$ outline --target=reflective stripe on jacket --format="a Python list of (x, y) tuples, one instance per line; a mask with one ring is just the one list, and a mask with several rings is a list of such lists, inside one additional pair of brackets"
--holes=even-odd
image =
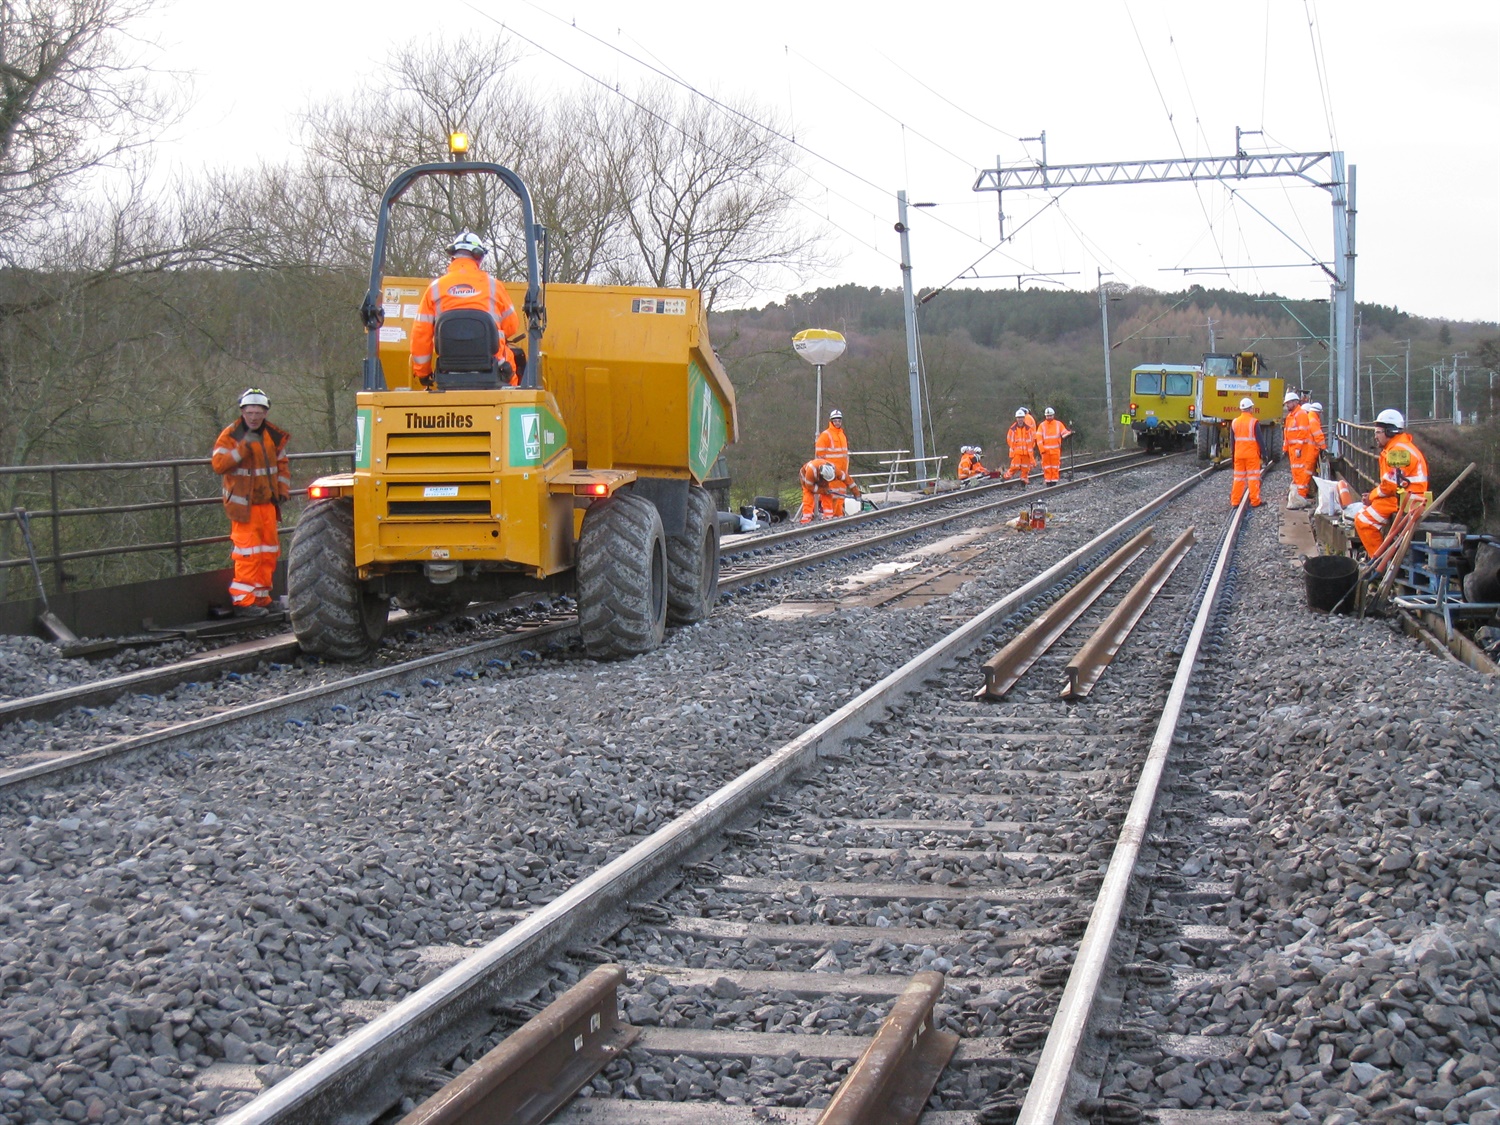
[(1231, 427), (1234, 438), (1234, 457), (1236, 461), (1253, 459), (1258, 463), (1261, 457), (1258, 441), (1258, 419), (1249, 411), (1243, 412), (1234, 419)]
[(1041, 451), (1044, 455), (1056, 453), (1060, 455), (1063, 439), (1073, 433), (1060, 420), (1054, 418), (1043, 420), (1037, 427), (1038, 441)]
[(1012, 459), (1031, 460), (1036, 444), (1035, 429), (1023, 419), (1017, 419), (1007, 430), (1008, 449)]
[(1326, 449), (1326, 439), (1318, 412), (1304, 409), (1302, 413), (1306, 419), (1308, 430), (1308, 440), (1314, 448), (1320, 451)]
[(826, 429), (819, 434), (816, 442), (815, 457), (832, 462), (842, 473), (848, 473), (849, 457), (847, 437), (843, 430), (830, 424)]
[(448, 272), (431, 283), (423, 293), (412, 328), (411, 359), (413, 376), (421, 380), (432, 373), (434, 325), (438, 314), (455, 309), (476, 309), (489, 311), (498, 326), (500, 343), (495, 358), (514, 364), (514, 358), (508, 341), (519, 338), (522, 332), (521, 322), (504, 288), (474, 260), (464, 255), (457, 255), (452, 259)]
[(1286, 415), (1283, 424), (1283, 451), (1294, 458), (1300, 453), (1303, 447), (1310, 439), (1310, 432), (1308, 422), (1310, 414), (1299, 405)]
[(284, 501), (289, 497), (291, 481), (289, 463), (285, 450), (290, 434), (268, 422), (263, 423), (258, 433), (251, 433), (242, 418), (223, 430), (216, 441), (211, 457), (212, 467), (223, 479), (223, 502), (230, 519), (237, 522), (249, 522), (251, 505), (268, 504)]

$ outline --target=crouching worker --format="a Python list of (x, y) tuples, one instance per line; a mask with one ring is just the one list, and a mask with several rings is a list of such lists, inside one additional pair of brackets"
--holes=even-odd
[(1404, 418), (1398, 410), (1386, 409), (1379, 413), (1375, 421), (1375, 438), (1379, 456), (1379, 480), (1365, 499), (1365, 507), (1354, 517), (1354, 525), (1367, 555), (1374, 557), (1379, 551), (1390, 523), (1408, 494), (1425, 497), (1429, 491), (1428, 468), (1425, 458), (1404, 428)]
[(981, 458), (983, 451), (981, 446), (963, 446), (958, 467), (958, 479), (962, 484), (987, 478), (993, 474), (982, 463)]

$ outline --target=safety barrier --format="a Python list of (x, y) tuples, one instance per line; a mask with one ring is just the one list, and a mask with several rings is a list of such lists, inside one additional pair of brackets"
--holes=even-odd
[[(0, 492), (5, 510), (0, 512), (0, 586), (13, 587), (12, 571), (32, 567), (20, 530), (23, 517), (31, 524), (36, 560), (47, 574), (52, 593), (89, 586), (116, 585), (132, 579), (166, 577), (224, 565), (224, 559), (197, 549), (230, 542), (222, 506), (220, 479), (207, 458), (130, 462), (0, 466)], [(147, 555), (161, 557), (133, 568), (139, 573), (107, 573), (98, 565), (88, 577), (69, 571), (67, 563)], [(352, 450), (290, 453), (292, 463), (321, 462), (314, 474), (352, 467)], [(296, 504), (307, 490), (293, 489), (293, 508), (283, 513), (288, 525), (295, 522)], [(151, 498), (127, 503), (105, 502), (114, 497), (146, 495)], [(46, 506), (27, 509), (27, 500)]]

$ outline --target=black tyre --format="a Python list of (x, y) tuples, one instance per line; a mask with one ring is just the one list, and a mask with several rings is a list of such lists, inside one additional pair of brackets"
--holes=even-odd
[(687, 501), (685, 527), (682, 535), (669, 538), (667, 542), (667, 615), (669, 623), (676, 625), (695, 624), (708, 616), (716, 600), (719, 565), (719, 535), (716, 504), (711, 495), (701, 487), (690, 485)]
[(1210, 442), (1210, 426), (1206, 423), (1199, 423), (1197, 428), (1196, 441), (1197, 459), (1201, 462), (1207, 462), (1210, 458), (1211, 453)]
[(366, 590), (355, 576), (352, 500), (343, 498), (309, 504), (298, 520), (288, 556), (288, 604), (294, 633), (304, 653), (341, 659), (357, 659), (371, 654), (383, 634), (389, 611), (389, 599)]
[(667, 545), (659, 512), (650, 502), (626, 493), (593, 504), (585, 514), (578, 549), (577, 581), (580, 630), (587, 653), (598, 660), (632, 657), (656, 648), (664, 637), (667, 609)]

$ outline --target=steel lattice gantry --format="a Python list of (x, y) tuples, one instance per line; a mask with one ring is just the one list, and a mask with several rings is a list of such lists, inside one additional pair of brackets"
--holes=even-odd
[(1346, 166), (1343, 151), (1308, 153), (1243, 153), (1225, 157), (1189, 157), (1125, 162), (1048, 165), (1046, 161), (982, 170), (972, 188), (976, 191), (995, 191), (998, 198), (1006, 190), (1055, 191), (1087, 186), (1202, 181), (1230, 181), (1257, 178), (1295, 178), (1329, 191), (1333, 205), (1334, 268), (1322, 267), (1331, 275), (1330, 350), (1337, 362), (1330, 364), (1329, 398), (1334, 417), (1358, 421), (1358, 399), (1354, 392), (1355, 367), (1354, 308), (1355, 276), (1355, 165)]

